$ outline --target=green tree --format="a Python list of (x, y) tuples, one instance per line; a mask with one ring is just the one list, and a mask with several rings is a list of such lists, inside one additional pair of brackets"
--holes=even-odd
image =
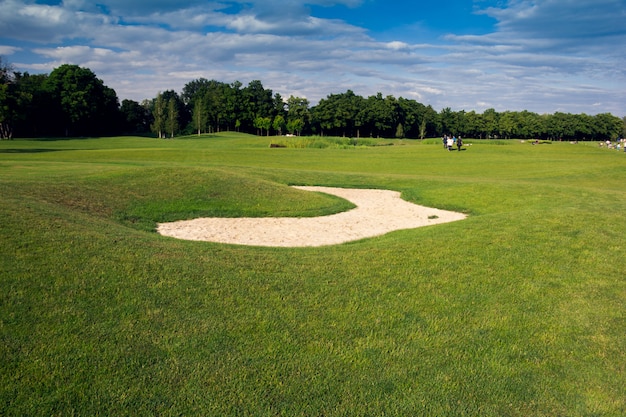
[[(309, 106), (309, 101), (305, 98), (290, 96), (287, 100), (287, 120), (288, 130), (291, 134), (296, 132), (299, 136), (302, 131), (311, 121), (311, 116)], [(290, 122), (291, 124), (291, 128), (289, 128)]]
[(484, 131), (486, 138), (492, 138), (498, 134), (499, 130), (499, 115), (495, 109), (491, 108), (485, 110), (482, 115)]
[(226, 102), (226, 96), (225, 92), (228, 87), (226, 84), (213, 80), (208, 82), (201, 98), (205, 104), (205, 108), (207, 113), (208, 122), (212, 131), (220, 131), (221, 129), (222, 122), (227, 119)]
[(485, 131), (484, 120), (481, 114), (479, 114), (474, 111), (471, 111), (465, 114), (465, 130), (464, 135), (466, 136), (478, 138), (482, 139), (485, 135)]
[(343, 136), (359, 136), (359, 131), (358, 116), (363, 107), (363, 103), (364, 99), (360, 96), (355, 95), (353, 91), (349, 90), (341, 94), (332, 94), (321, 100), (319, 104), (312, 110), (314, 120), (320, 127), (322, 134), (326, 132), (330, 134), (335, 134)]
[(395, 137), (398, 138), (404, 138), (404, 129), (402, 123), (398, 123), (396, 130)]
[(279, 93), (275, 93), (273, 99), (273, 107), (274, 105), (273, 114), (275, 116), (279, 116), (279, 115), (283, 117), (284, 120), (285, 116), (286, 118), (287, 112), (285, 108), (286, 104), (282, 97)]
[[(257, 118), (264, 118), (273, 116), (274, 112), (274, 107), (273, 94), (272, 90), (265, 89), (260, 80), (252, 80), (248, 86), (242, 89), (241, 96), (242, 96), (239, 117), (242, 124), (242, 128), (245, 130), (255, 127), (255, 122)], [(271, 127), (271, 118), (270, 125)]]
[(170, 137), (173, 139), (179, 128), (179, 124), (178, 120), (179, 114), (178, 107), (175, 99), (171, 98), (167, 102), (166, 124), (167, 130), (170, 134)]
[(513, 136), (517, 136), (518, 127), (517, 122), (516, 113), (508, 111), (501, 114), (499, 120), (499, 130), (500, 136), (508, 139)]
[(285, 118), (280, 114), (276, 116), (275, 117), (272, 124), (272, 128), (276, 131), (278, 135), (282, 135), (282, 131), (285, 129), (286, 125)]
[[(185, 104), (182, 98), (176, 91), (172, 90), (167, 90), (163, 92), (163, 97), (165, 105), (166, 111), (166, 115), (167, 117), (167, 112), (170, 101), (174, 101), (175, 105), (177, 120), (176, 118), (177, 131), (185, 127), (189, 127), (189, 133), (193, 132), (191, 112)], [(168, 128), (166, 133), (171, 133)]]
[(289, 133), (293, 134), (300, 135), (305, 125), (304, 121), (301, 119), (290, 119), (287, 123), (287, 129)]
[(425, 137), (426, 133), (426, 127), (427, 125), (426, 120), (427, 119), (423, 118), (420, 124), (419, 133), (419, 137), (422, 141)]
[(242, 126), (241, 117), (242, 119), (243, 97), (242, 84), (240, 81), (236, 81), (230, 84), (229, 93), (227, 100), (229, 101), (228, 108), (232, 109), (232, 113), (229, 117), (230, 123), (234, 123), (235, 128), (238, 133)]
[(457, 112), (453, 112), (457, 135), (460, 136), (466, 136), (467, 132), (466, 128), (467, 126), (466, 115), (465, 110), (461, 110)]
[(208, 119), (207, 112), (203, 102), (202, 98), (196, 98), (195, 101), (193, 111), (193, 122), (196, 129), (199, 136), (203, 130), (205, 131)]
[(609, 139), (614, 140), (618, 138), (622, 132), (623, 129), (622, 120), (615, 116), (609, 113), (601, 113), (594, 116), (594, 122), (596, 130), (596, 139)]
[(577, 115), (577, 119), (575, 133), (575, 140), (586, 140), (592, 138), (593, 130), (593, 117), (583, 113), (584, 114)]
[(11, 65), (3, 62), (0, 56), (0, 139), (12, 139), (15, 126), (19, 121), (23, 119), (25, 109), (28, 103), (33, 97), (20, 89), (20, 74), (15, 73)]
[(539, 114), (527, 111), (523, 111), (518, 114), (519, 126), (519, 137), (524, 138), (537, 138), (542, 136), (543, 130), (543, 125), (541, 117)]
[(105, 132), (118, 123), (119, 107), (117, 96), (113, 90), (107, 87), (103, 83), (91, 70), (74, 65), (65, 64), (53, 70), (47, 80), (54, 100), (61, 110), (64, 123), (66, 136), (70, 134), (80, 134), (85, 135)]
[(150, 128), (150, 123), (149, 112), (146, 111), (145, 107), (136, 101), (125, 99), (122, 103), (120, 110), (122, 123), (120, 130), (126, 133), (132, 134), (149, 132)]
[(16, 73), (16, 79), (21, 97), (17, 104), (18, 113), (15, 122), (15, 134), (27, 137), (45, 136), (49, 134), (59, 134), (62, 130), (60, 122), (62, 116), (58, 107), (52, 100), (52, 96), (49, 91), (47, 82), (48, 74), (40, 74), (32, 75), (27, 73), (21, 74)]
[(447, 108), (442, 109), (439, 115), (441, 123), (441, 127), (443, 131), (442, 134), (456, 134), (457, 130), (456, 119), (453, 111), (449, 107), (445, 107)]
[(396, 126), (398, 114), (397, 109), (397, 102), (394, 96), (388, 95), (381, 102), (380, 97), (383, 95), (379, 93), (376, 97), (375, 103), (376, 105), (376, 115), (377, 115), (375, 124), (377, 131), (379, 137), (391, 137), (392, 129)]
[(264, 129), (266, 132), (267, 136), (269, 136), (269, 130), (271, 127), (272, 123), (272, 119), (269, 117), (262, 117), (260, 116), (255, 118), (254, 123), (254, 127), (260, 130), (260, 134), (262, 137)]
[(405, 137), (423, 138), (430, 134), (434, 135), (436, 131), (436, 127), (435, 123), (438, 117), (436, 112), (430, 107), (411, 99), (406, 99), (401, 97), (397, 100), (396, 117), (397, 121), (403, 125)]
[(153, 122), (151, 126), (152, 131), (157, 134), (157, 138), (165, 138), (166, 120), (166, 103), (164, 99), (163, 94), (159, 92), (153, 102), (152, 106), (152, 110)]
[(381, 93), (377, 93), (377, 95), (368, 97), (361, 108), (358, 119), (360, 126), (369, 131), (370, 135), (379, 137), (384, 136), (391, 137), (391, 130), (394, 125), (394, 109), (396, 102), (393, 98), (389, 96), (384, 98)]
[(237, 102), (237, 98), (240, 92), (234, 87), (237, 83), (229, 84), (222, 84), (221, 113), (221, 118), (227, 130), (229, 131), (233, 128), (237, 129), (236, 123), (238, 114), (236, 110)]
[(572, 119), (570, 114), (559, 112), (553, 114), (548, 116), (546, 120), (546, 133), (548, 138), (555, 140), (559, 140), (573, 136)]
[(334, 100), (335, 102), (334, 96), (330, 95), (325, 99), (321, 99), (318, 104), (312, 110), (312, 118), (314, 123), (319, 126), (320, 132), (322, 136), (333, 129), (334, 125), (335, 113), (334, 109), (335, 105)]

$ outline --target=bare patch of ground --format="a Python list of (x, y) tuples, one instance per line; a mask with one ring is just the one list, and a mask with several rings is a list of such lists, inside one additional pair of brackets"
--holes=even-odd
[(298, 186), (297, 189), (327, 193), (349, 200), (357, 206), (353, 210), (327, 216), (302, 218), (202, 218), (159, 224), (157, 230), (160, 234), (181, 239), (259, 246), (288, 247), (307, 247), (331, 245), (382, 235), (395, 230), (408, 229), (466, 219), (466, 215), (456, 212), (441, 210), (413, 204), (402, 199), (399, 192), (387, 190), (367, 189), (355, 189), (309, 186)]

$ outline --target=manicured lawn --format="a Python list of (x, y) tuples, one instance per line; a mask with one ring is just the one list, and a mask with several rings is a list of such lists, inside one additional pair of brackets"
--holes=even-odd
[[(475, 141), (464, 152), (446, 152), (437, 141), (392, 140), (393, 146), (326, 148), (269, 148), (270, 139), (227, 133), (216, 136), (161, 140), (132, 137), (64, 140), (21, 140), (0, 142), (0, 415), (381, 416), (624, 416), (626, 407), (626, 155), (589, 144), (557, 143), (533, 146), (528, 143)], [(200, 216), (317, 216), (347, 209), (350, 205), (338, 198), (288, 188), (292, 184), (398, 189), (408, 201), (470, 214), (466, 221), (396, 232), (376, 238), (321, 248), (266, 248), (182, 241), (157, 235), (154, 222)]]

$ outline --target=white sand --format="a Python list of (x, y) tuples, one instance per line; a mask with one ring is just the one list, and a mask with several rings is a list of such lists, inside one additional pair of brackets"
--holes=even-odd
[(321, 192), (338, 196), (354, 203), (357, 207), (348, 211), (327, 216), (303, 218), (203, 218), (159, 224), (157, 230), (160, 234), (181, 239), (207, 241), (233, 244), (282, 247), (302, 247), (332, 245), (382, 235), (395, 230), (408, 229), (466, 219), (465, 214), (416, 205), (401, 199), (399, 192), (387, 190), (301, 186), (296, 188), (304, 190)]

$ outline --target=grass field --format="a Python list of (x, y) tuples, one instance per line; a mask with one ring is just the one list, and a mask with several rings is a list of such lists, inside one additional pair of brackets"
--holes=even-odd
[[(517, 141), (475, 141), (465, 152), (446, 152), (437, 141), (392, 140), (393, 146), (326, 148), (268, 148), (270, 139), (234, 134), (164, 140), (131, 137), (64, 140), (21, 140), (0, 142), (0, 415), (58, 416), (81, 415), (153, 416), (626, 416), (626, 155), (588, 144), (555, 143), (535, 146)], [(155, 222), (201, 216), (316, 216), (344, 210), (350, 205), (338, 198), (288, 188), (291, 184), (398, 189), (409, 202), (468, 213), (465, 221), (390, 233), (381, 237), (321, 248), (268, 248), (181, 241), (154, 233)]]

